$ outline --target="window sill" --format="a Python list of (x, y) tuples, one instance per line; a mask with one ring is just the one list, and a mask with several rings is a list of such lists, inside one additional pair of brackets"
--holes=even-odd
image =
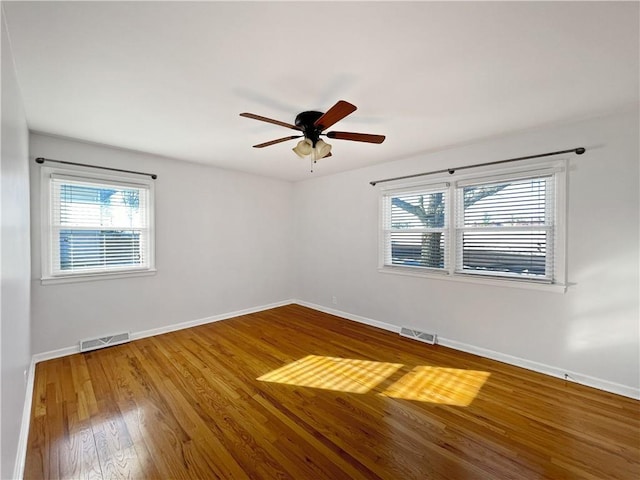
[(442, 271), (422, 271), (415, 268), (385, 266), (377, 268), (380, 273), (427, 278), (431, 279), (496, 286), (536, 290), (559, 293), (565, 293), (568, 285), (560, 284), (552, 284), (535, 282), (523, 280), (516, 280), (491, 277), (492, 278), (457, 274), (452, 274)]
[(80, 274), (56, 277), (45, 277), (41, 278), (41, 285), (47, 285), (69, 283), (74, 283), (91, 281), (117, 279), (145, 276), (151, 276), (157, 273), (157, 269), (146, 269), (148, 270), (123, 271), (104, 273), (96, 273)]

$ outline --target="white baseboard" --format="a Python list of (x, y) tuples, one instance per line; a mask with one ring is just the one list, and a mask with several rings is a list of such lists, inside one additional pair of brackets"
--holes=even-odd
[(56, 350), (34, 354), (32, 358), (36, 364), (44, 361), (62, 357), (81, 352), (80, 351), (79, 343), (78, 345), (63, 348)]
[(34, 385), (35, 375), (35, 368), (36, 362), (32, 358), (27, 374), (26, 390), (20, 430), (17, 447), (17, 450), (13, 476), (14, 479), (23, 479), (26, 460), (26, 455), (30, 423)]
[(438, 344), (451, 348), (523, 368), (551, 376), (563, 379), (612, 393), (617, 394), (635, 399), (640, 399), (640, 389), (597, 378), (576, 372), (513, 356), (452, 340), (444, 338), (438, 337)]
[(228, 319), (271, 309), (291, 304), (292, 300), (278, 302), (222, 314), (195, 320), (153, 329), (137, 332), (131, 334), (131, 340), (135, 340), (171, 332)]
[[(180, 330), (232, 318), (275, 308), (293, 303), (292, 299), (283, 301), (226, 313), (203, 318), (180, 323), (167, 325), (162, 327), (136, 332), (130, 333), (130, 340), (135, 340)], [(79, 343), (75, 345), (33, 355), (35, 363), (71, 355), (76, 353), (80, 353), (80, 348)]]
[[(640, 389), (571, 371), (514, 356), (475, 346), (438, 336), (437, 343), (443, 346), (473, 354), (555, 377), (564, 379), (587, 386), (634, 399), (640, 399)], [(326, 313), (396, 333), (400, 332), (400, 327), (395, 325), (375, 320), (300, 300), (293, 300), (297, 304)]]
[(395, 325), (375, 320), (369, 318), (330, 308), (320, 305), (296, 299), (291, 302), (293, 303), (329, 314), (361, 323), (379, 328), (396, 333), (400, 333), (400, 327)]

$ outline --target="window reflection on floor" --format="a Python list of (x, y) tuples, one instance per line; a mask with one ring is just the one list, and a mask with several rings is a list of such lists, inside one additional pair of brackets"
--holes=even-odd
[(384, 396), (442, 404), (461, 406), (468, 406), (475, 398), (489, 376), (489, 372), (470, 370), (424, 366), (419, 366), (414, 368), (382, 393)]
[(310, 355), (263, 375), (257, 379), (261, 381), (362, 394), (371, 393), (393, 398), (458, 406), (468, 406), (476, 397), (490, 375), (490, 372), (429, 366), (417, 366), (385, 388), (375, 389), (406, 365), (402, 364)]
[(404, 365), (400, 364), (310, 355), (257, 378), (262, 381), (309, 387), (356, 393), (366, 393), (383, 381)]

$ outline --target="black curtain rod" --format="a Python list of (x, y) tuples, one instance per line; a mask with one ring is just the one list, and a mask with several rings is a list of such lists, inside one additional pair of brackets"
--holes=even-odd
[(35, 159), (36, 163), (41, 164), (45, 162), (50, 162), (71, 165), (86, 167), (119, 172), (126, 173), (136, 174), (140, 175), (149, 176), (153, 179), (158, 179), (156, 174), (141, 172), (115, 168), (99, 166), (74, 162), (59, 160), (50, 159), (39, 157)]
[(581, 147), (571, 149), (540, 154), (521, 157), (497, 161), (483, 163), (439, 170), (416, 174), (403, 176), (372, 181), (370, 183), (373, 187), (377, 184), (391, 181), (400, 180), (422, 176), (430, 175), (440, 173), (446, 173), (453, 174), (458, 170), (466, 169), (499, 164), (543, 157), (575, 152), (578, 155), (585, 153), (586, 149)]

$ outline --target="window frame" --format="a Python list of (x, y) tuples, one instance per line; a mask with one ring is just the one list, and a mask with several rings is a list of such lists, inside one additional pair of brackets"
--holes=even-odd
[[(155, 181), (136, 175), (124, 173), (102, 173), (86, 167), (70, 167), (42, 166), (40, 174), (41, 218), (41, 284), (45, 285), (61, 283), (69, 283), (152, 275), (156, 274), (155, 261)], [(148, 245), (146, 251), (149, 260), (147, 265), (142, 267), (137, 266), (129, 268), (120, 266), (111, 270), (61, 273), (55, 273), (53, 265), (54, 258), (53, 245), (54, 225), (53, 218), (53, 208), (51, 194), (53, 176), (64, 177), (72, 177), (74, 181), (80, 182), (85, 181), (87, 185), (94, 183), (110, 183), (116, 186), (140, 188), (148, 190), (147, 218), (148, 226)]]
[[(565, 292), (567, 287), (566, 245), (567, 219), (567, 183), (568, 157), (549, 161), (523, 161), (518, 165), (497, 167), (491, 166), (472, 168), (467, 171), (451, 174), (443, 173), (409, 181), (398, 181), (379, 185), (379, 247), (378, 272), (385, 273), (480, 284)], [(488, 273), (470, 273), (459, 270), (458, 251), (459, 231), (456, 218), (456, 209), (459, 202), (458, 187), (463, 185), (493, 183), (504, 181), (530, 178), (544, 175), (553, 177), (553, 193), (551, 201), (553, 205), (553, 235), (552, 239), (553, 265), (553, 277), (550, 281), (531, 277), (511, 275), (495, 275)], [(439, 270), (417, 266), (391, 265), (386, 263), (385, 253), (387, 249), (385, 231), (387, 224), (386, 216), (388, 197), (406, 191), (426, 190), (448, 183), (447, 205), (448, 229), (446, 250), (449, 257), (445, 262), (446, 268)]]

